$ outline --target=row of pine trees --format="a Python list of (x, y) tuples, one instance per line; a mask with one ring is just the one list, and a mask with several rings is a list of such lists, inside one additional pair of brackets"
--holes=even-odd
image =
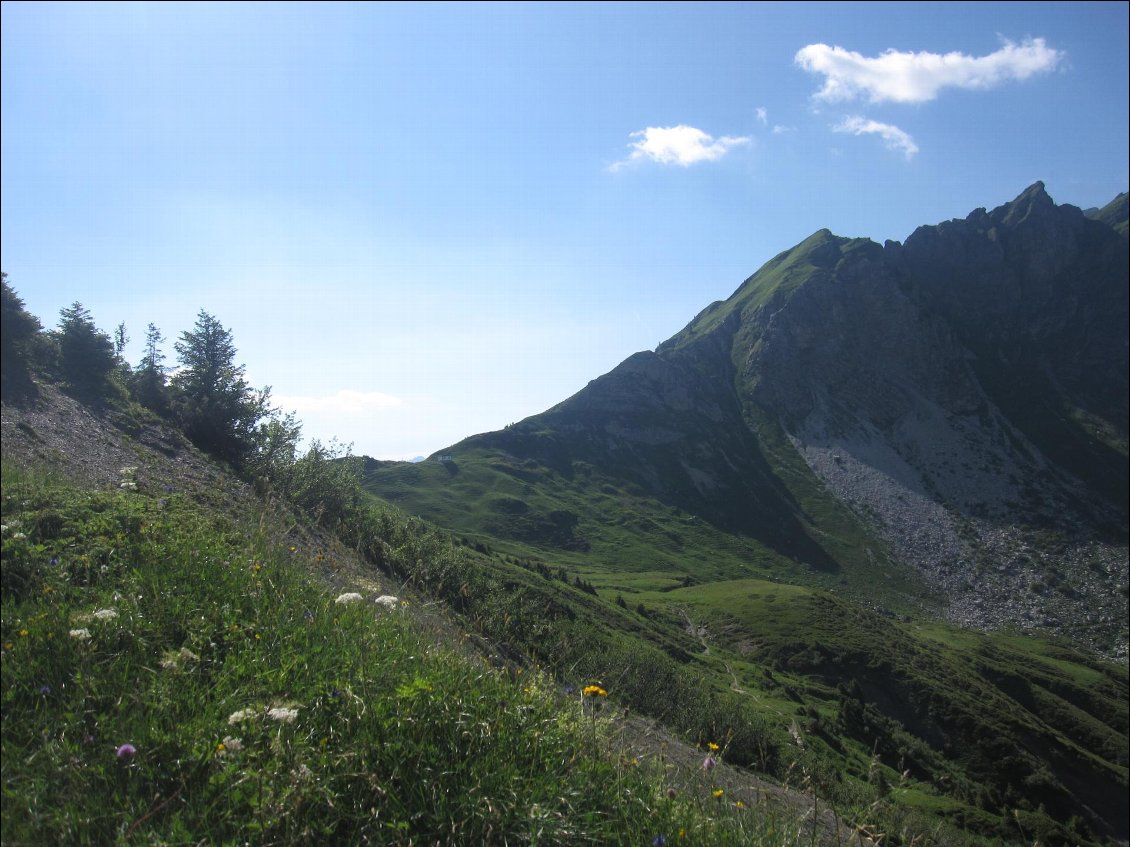
[(32, 373), (57, 382), (85, 403), (97, 405), (132, 400), (177, 425), (196, 446), (240, 469), (273, 454), (288, 450), (292, 460), (300, 429), (291, 416), (281, 416), (270, 405), (270, 389), (256, 390), (247, 383), (244, 366), (237, 363), (233, 334), (214, 316), (201, 309), (193, 328), (182, 333), (174, 344), (178, 367), (168, 367), (162, 346), (166, 339), (152, 322), (147, 328), (142, 359), (132, 367), (122, 354), (129, 340), (124, 323), (119, 325), (111, 336), (97, 327), (89, 311), (79, 301), (61, 310), (57, 327), (46, 331), (3, 275), (0, 315), (2, 322), (3, 395), (7, 401), (35, 391)]

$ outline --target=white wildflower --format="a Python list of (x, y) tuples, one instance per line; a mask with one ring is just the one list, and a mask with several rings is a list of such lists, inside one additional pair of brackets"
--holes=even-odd
[(163, 656), (160, 662), (161, 667), (170, 670), (176, 669), (180, 666), (182, 662), (191, 662), (198, 661), (199, 657), (186, 647), (182, 647), (178, 650), (169, 650)]
[(111, 609), (105, 608), (94, 611), (92, 615), (93, 618), (102, 621), (112, 620), (118, 617), (118, 611)]
[(249, 720), (255, 719), (260, 714), (260, 710), (251, 708), (245, 708), (237, 711), (230, 715), (228, 719), (229, 726)]
[(276, 706), (269, 709), (267, 713), (268, 718), (275, 721), (285, 723), (293, 723), (298, 715), (298, 708), (280, 706)]
[(390, 595), (382, 595), (375, 600), (376, 604), (383, 606), (389, 609), (395, 609), (398, 605), (400, 601), (397, 597)]
[(340, 604), (348, 604), (362, 601), (363, 599), (362, 594), (355, 592), (348, 592), (340, 595), (336, 598), (335, 603)]
[(69, 631), (69, 636), (74, 639), (80, 641), (86, 641), (91, 639), (91, 634), (89, 630), (85, 628), (80, 628), (78, 629), (73, 629)]
[(217, 755), (222, 756), (237, 753), (242, 749), (242, 739), (237, 737), (225, 736), (222, 742), (217, 748)]

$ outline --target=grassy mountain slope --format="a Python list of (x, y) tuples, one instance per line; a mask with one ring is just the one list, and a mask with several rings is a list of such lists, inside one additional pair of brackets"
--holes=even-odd
[[(615, 736), (603, 696), (565, 693), (553, 677), (524, 664), (497, 661), (501, 650), (393, 579), (393, 572), (433, 587), (431, 576), (472, 566), (446, 539), (390, 511), (367, 512), (369, 562), (283, 503), (262, 501), (155, 419), (135, 409), (88, 409), (43, 384), (33, 407), (3, 407), (2, 542), (2, 840), (5, 845), (138, 843), (635, 844), (685, 837), (697, 843), (781, 845), (818, 837), (826, 841), (838, 823), (826, 816), (806, 830), (794, 807), (808, 798), (770, 785), (754, 791), (749, 780), (723, 764), (708, 772), (697, 766), (702, 754), (671, 741), (670, 754), (647, 756), (622, 720)], [(401, 598), (392, 608), (371, 601), (391, 589)], [(497, 660), (485, 662), (473, 642)]]
[[(1088, 625), (1096, 643), (1125, 627), (1125, 591), (1118, 588), (1118, 503), (1085, 485), (1076, 468), (1054, 463), (1007, 414), (987, 374), (1012, 361), (1008, 338), (974, 351), (962, 327), (927, 308), (912, 249), (820, 234), (778, 258), (656, 353), (639, 354), (555, 408), (501, 432), (474, 437), (419, 466), (313, 455), (255, 478), (260, 491), (307, 504), (305, 515), (232, 479), (154, 416), (116, 396), (91, 409), (42, 385), (3, 411), (3, 759), (5, 843), (140, 841), (455, 843), (668, 843), (685, 833), (694, 843), (882, 843), (1097, 845), (1127, 841), (1127, 668), (1076, 648)], [(1066, 274), (1023, 265), (1023, 225), (1059, 226), (1040, 188), (957, 234), (975, 245), (998, 241), (1019, 285), (1086, 300)], [(1042, 614), (1089, 605), (1094, 620), (1070, 619), (1074, 644), (1046, 637), (1053, 624), (983, 633), (948, 624), (932, 610), (1000, 612), (1002, 595)], [(1119, 424), (1091, 394), (1097, 383), (1045, 358), (1047, 380), (1117, 434)], [(1119, 259), (1117, 230), (1067, 211), (1066, 242)], [(371, 603), (333, 603), (342, 589), (373, 596), (399, 583), (419, 598), (390, 615)], [(1070, 322), (1049, 321), (1040, 337), (1063, 353), (1081, 340)], [(1104, 316), (1078, 362), (1110, 353)], [(46, 463), (83, 481), (78, 487), (24, 469)], [(1107, 292), (1109, 264), (1097, 261), (1094, 287)], [(360, 496), (354, 470), (375, 495)]]
[[(821, 794), (847, 814), (861, 814), (885, 784), (899, 789), (883, 795), (916, 832), (941, 825), (952, 839), (962, 829), (988, 837), (1022, 838), (1009, 817), (1014, 809), (1045, 810), (1022, 824), (1031, 830), (1039, 819), (1044, 841), (1077, 838), (1061, 828), (1077, 816), (1119, 838), (1127, 780), (1126, 669), (1039, 639), (971, 633), (934, 622), (870, 610), (827, 591), (744, 575), (734, 579), (716, 569), (705, 580), (671, 565), (688, 564), (669, 553), (667, 568), (602, 569), (585, 553), (533, 548), (520, 542), (467, 538), (484, 577), (458, 596), (472, 618), (479, 598), (496, 597), (511, 613), (500, 637), (552, 666), (608, 680), (626, 701), (691, 735), (731, 738), (731, 758), (784, 779), (823, 779)], [(476, 479), (476, 466), (468, 459), (457, 473), (436, 462), (414, 468), (420, 474), (439, 472)], [(576, 582), (593, 586), (595, 595), (578, 588)], [(707, 691), (712, 705), (700, 712)]]
[[(1118, 799), (1126, 784), (1125, 671), (1037, 641), (974, 635), (865, 610), (823, 591), (756, 578), (694, 583), (677, 574), (622, 573), (623, 586), (595, 588), (552, 557), (525, 558), (471, 540), (465, 545), (380, 508), (370, 529), (340, 536), (371, 555), (369, 567), (332, 537), (301, 531), (286, 510), (268, 511), (171, 434), (57, 399), (64, 412), (5, 413), (3, 602), (5, 843), (197, 840), (296, 843), (313, 837), (401, 844), (454, 840), (628, 843), (685, 830), (703, 843), (793, 843), (813, 837), (783, 797), (808, 797), (828, 827), (843, 820), (899, 843), (981, 844), (986, 840), (1100, 843), (1117, 835)], [(576, 700), (558, 701), (561, 686), (599, 680), (620, 704), (660, 719), (698, 749), (714, 739), (724, 760), (770, 774), (794, 793), (686, 764), (678, 771), (674, 741), (639, 747), (625, 760)], [(374, 606), (338, 606), (330, 598), (345, 588), (372, 596), (402, 580), (443, 601), (508, 670), (499, 673), (468, 657), (430, 617), (373, 615)], [(77, 487), (20, 469), (37, 452), (102, 483)], [(533, 674), (522, 655), (535, 657), (558, 681)], [(138, 463), (122, 477), (116, 451), (124, 451)], [(487, 726), (468, 758), (466, 732)]]
[[(947, 606), (951, 619), (976, 625), (1052, 629), (1114, 656), (1126, 652), (1126, 572), (1127, 242), (1118, 229), (1069, 207), (1056, 207), (1039, 183), (1002, 208), (916, 231), (905, 245), (839, 238), (824, 230), (769, 262), (726, 301), (710, 306), (656, 352), (636, 354), (571, 398), (503, 431), (475, 436), (445, 451), (448, 474), (374, 467), (370, 489), (454, 530), (590, 555), (598, 569), (629, 570), (637, 559), (659, 563), (680, 532), (664, 526), (681, 514), (707, 525), (680, 551), (692, 564), (713, 556), (727, 574), (764, 568), (803, 584), (833, 587), (886, 606)], [(610, 504), (627, 496), (645, 521), (624, 522)], [(504, 489), (511, 501), (481, 500), (479, 494)], [(415, 473), (428, 474), (425, 485), (404, 484)]]
[[(695, 725), (654, 695), (657, 680), (692, 674), (743, 717), (727, 726), (754, 725), (743, 754), (752, 765), (785, 774), (791, 761), (842, 803), (900, 780), (898, 807), (983, 836), (1027, 839), (1006, 821), (1015, 809), (1044, 810), (1044, 841), (1066, 838), (1070, 826), (1091, 826), (1094, 837), (1125, 838), (1126, 673), (1041, 634), (1058, 634), (1109, 655), (1124, 652), (1126, 640), (1125, 488), (1115, 491), (1126, 460), (1100, 472), (1092, 459), (1125, 440), (1125, 236), (1117, 226), (1053, 204), (1039, 184), (1000, 209), (919, 231), (904, 245), (840, 238), (823, 231), (772, 260), (724, 302), (711, 305), (655, 352), (635, 355), (558, 406), (503, 430), (470, 438), (423, 464), (369, 463), (364, 482), (374, 495), (450, 530), (485, 557), (483, 566), (532, 595), (548, 592), (559, 605), (536, 639), (514, 639), (549, 662), (621, 677), (626, 698), (683, 728)], [(1080, 450), (1057, 449), (1046, 425), (1027, 418), (1055, 406)], [(997, 634), (975, 634), (937, 622), (934, 612)], [(1038, 388), (1038, 398), (1015, 404), (1016, 385)], [(1001, 315), (1020, 307), (1013, 324)]]

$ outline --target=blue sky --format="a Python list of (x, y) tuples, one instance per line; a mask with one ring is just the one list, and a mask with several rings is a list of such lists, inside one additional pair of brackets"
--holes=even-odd
[(386, 458), (412, 458), (543, 411), (640, 349), (652, 349), (777, 254), (824, 226), (841, 235), (902, 240), (916, 228), (1005, 202), (1039, 179), (1058, 203), (1103, 205), (1128, 186), (1128, 3), (484, 4), (2, 4), (2, 262), (10, 282), (44, 324), (55, 325), (60, 309), (79, 299), (107, 332), (124, 320), (132, 339), (126, 358), (138, 361), (147, 323), (157, 324), (171, 344), (203, 308), (232, 330), (249, 378), (304, 422), (306, 436), (352, 442), (355, 452)]

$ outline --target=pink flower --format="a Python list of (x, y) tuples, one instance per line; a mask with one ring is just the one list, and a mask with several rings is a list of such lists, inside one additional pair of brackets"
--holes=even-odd
[(129, 743), (125, 743), (116, 749), (116, 755), (118, 759), (127, 761), (133, 758), (137, 752), (135, 746)]
[(713, 757), (708, 755), (704, 760), (702, 766), (705, 771), (709, 772), (716, 766), (716, 762)]

